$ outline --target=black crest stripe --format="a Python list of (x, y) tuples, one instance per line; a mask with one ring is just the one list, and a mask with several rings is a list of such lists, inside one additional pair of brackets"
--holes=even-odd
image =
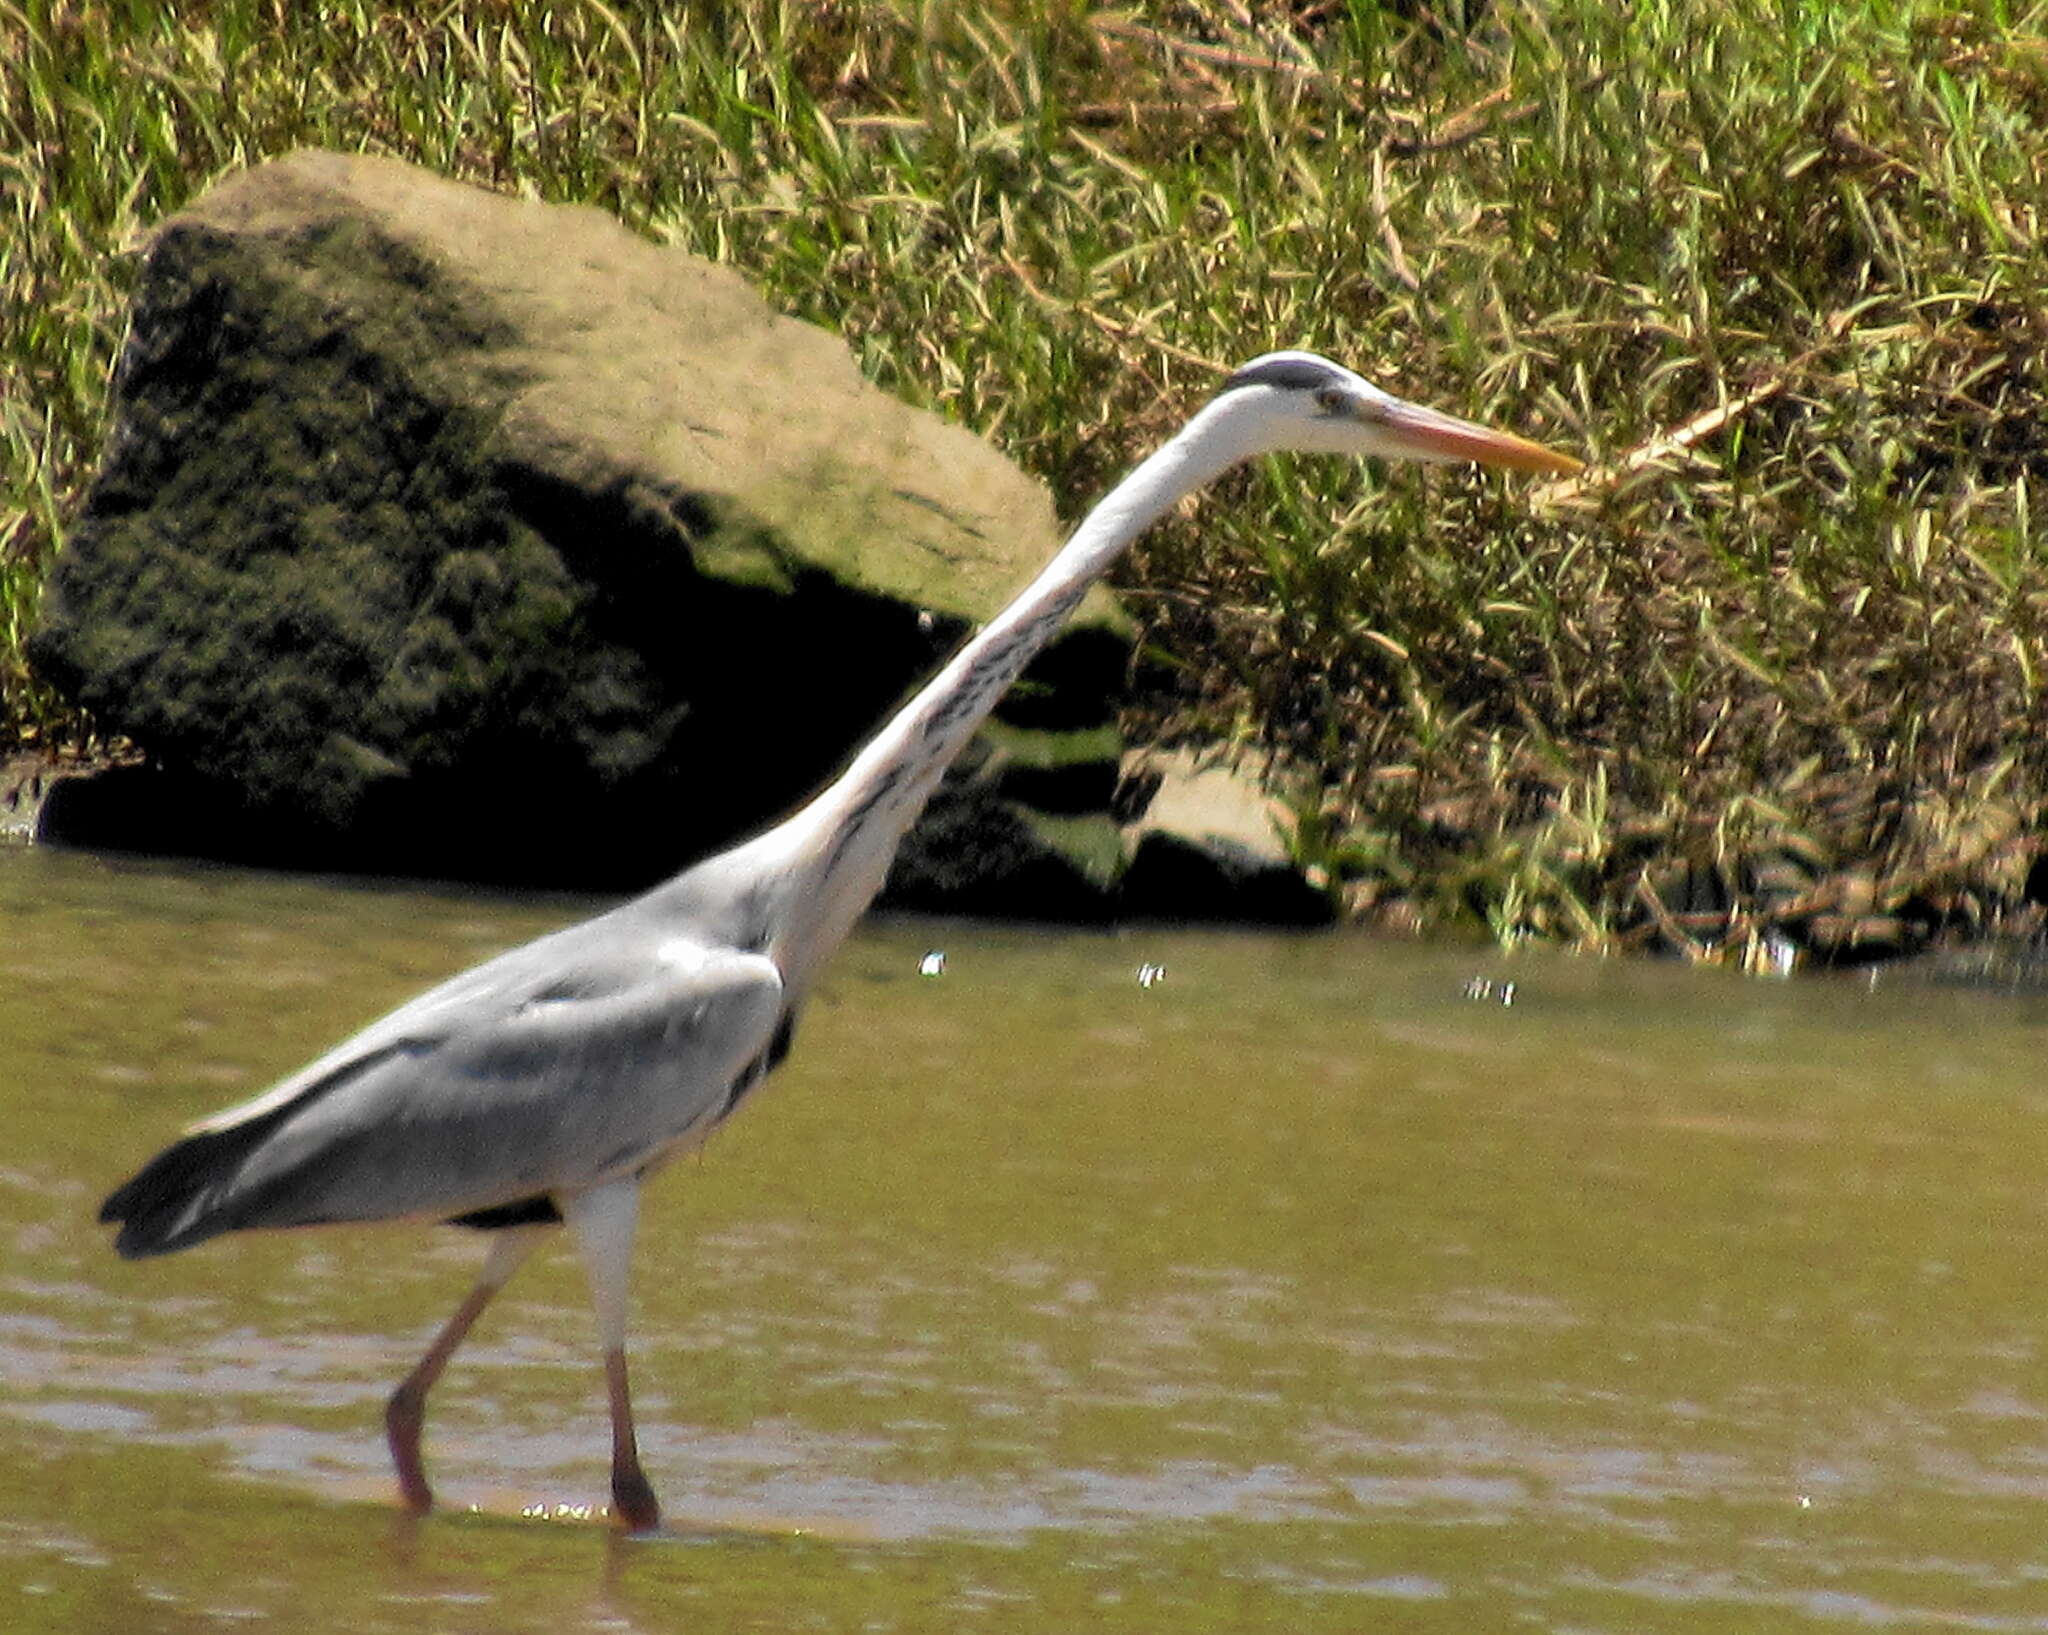
[(1327, 365), (1304, 359), (1280, 358), (1255, 363), (1238, 370), (1227, 379), (1220, 390), (1225, 392), (1243, 387), (1262, 385), (1295, 390), (1308, 390), (1341, 383), (1341, 377)]

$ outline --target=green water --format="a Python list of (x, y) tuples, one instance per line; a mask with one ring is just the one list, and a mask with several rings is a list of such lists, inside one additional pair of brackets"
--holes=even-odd
[(579, 1274), (565, 1253), (523, 1272), (453, 1367), (431, 1407), (427, 1454), (446, 1509), (412, 1526), (391, 1505), (379, 1404), (467, 1283), (478, 1242), (454, 1230), (368, 1229), (235, 1239), (154, 1263), (119, 1263), (91, 1218), (100, 1195), (190, 1118), (252, 1092), (424, 983), (588, 908), (4, 852), (0, 879), (0, 1629), (390, 1631), (1730, 1631), (1874, 1628), (2048, 1631), (2048, 1297), (2038, 1270), (2048, 1231), (2048, 1003), (1848, 978), (1780, 984), (1659, 967), (1376, 941), (1134, 931), (1106, 936), (884, 920), (842, 954), (771, 1089), (650, 1193), (636, 1264), (635, 1365), (646, 1467), (685, 1537), (623, 1542), (586, 1517), (605, 1492), (606, 1424)]

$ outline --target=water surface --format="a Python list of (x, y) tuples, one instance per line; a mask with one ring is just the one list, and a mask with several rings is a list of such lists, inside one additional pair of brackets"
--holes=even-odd
[(1777, 984), (1666, 967), (1361, 939), (1135, 931), (1099, 936), (901, 920), (870, 924), (835, 964), (783, 1071), (730, 1128), (650, 1190), (636, 1264), (635, 1364), (646, 1466), (687, 1539), (622, 1543), (587, 1518), (605, 1491), (605, 1421), (581, 1282), (566, 1253), (525, 1270), (450, 1370), (430, 1413), (428, 1454), (446, 1509), (417, 1527), (396, 1516), (377, 1422), (382, 1398), (465, 1287), (479, 1244), (456, 1230), (364, 1229), (229, 1239), (159, 1262), (119, 1263), (91, 1218), (100, 1196), (188, 1120), (261, 1087), (423, 984), (594, 906), (0, 851), (0, 1117), (0, 1627), (32, 1631), (839, 1630), (1734, 1631), (1869, 1628), (2048, 1631), (2048, 1381), (2044, 1381), (2048, 1002), (1853, 978)]

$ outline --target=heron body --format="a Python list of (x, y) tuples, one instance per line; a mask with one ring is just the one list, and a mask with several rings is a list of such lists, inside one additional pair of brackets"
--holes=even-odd
[(487, 1228), (493, 1236), (480, 1278), (387, 1405), (386, 1428), (404, 1503), (421, 1512), (433, 1502), (419, 1451), (426, 1395), (488, 1301), (555, 1225), (567, 1224), (582, 1254), (598, 1318), (612, 1415), (614, 1514), (634, 1530), (656, 1527), (660, 1509), (638, 1461), (625, 1362), (628, 1263), (641, 1183), (727, 1118), (788, 1051), (801, 1005), (822, 966), (878, 892), (900, 841), (950, 764), (1010, 684), (1131, 540), (1179, 499), (1250, 456), (1278, 450), (1450, 460), (1565, 472), (1579, 463), (1521, 439), (1404, 403), (1323, 357), (1293, 352), (1270, 354), (1241, 368), (1192, 421), (1105, 497), (1038, 577), (875, 734), (838, 779), (787, 820), (610, 911), (497, 956), (413, 998), (256, 1098), (202, 1121), (114, 1192), (100, 1211), (125, 1258), (170, 1253), (234, 1230), (409, 1218)]

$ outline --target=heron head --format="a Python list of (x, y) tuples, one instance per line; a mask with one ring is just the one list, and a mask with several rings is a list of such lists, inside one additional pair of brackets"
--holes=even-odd
[(1256, 440), (1270, 451), (1287, 450), (1440, 462), (1468, 461), (1486, 465), (1566, 475), (1583, 469), (1580, 461), (1516, 436), (1422, 407), (1381, 390), (1352, 371), (1314, 353), (1282, 350), (1256, 358), (1230, 375), (1215, 400), (1217, 407), (1250, 414)]

